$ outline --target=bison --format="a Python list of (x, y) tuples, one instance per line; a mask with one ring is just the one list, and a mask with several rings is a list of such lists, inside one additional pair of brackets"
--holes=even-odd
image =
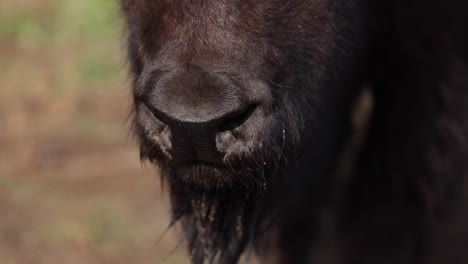
[[(436, 0), (121, 0), (127, 31), (128, 53), (133, 79), (133, 126), (140, 145), (141, 159), (157, 164), (170, 193), (172, 209), (172, 223), (180, 222), (183, 227), (192, 263), (236, 263), (254, 252), (266, 263), (467, 263), (468, 256), (461, 247), (468, 245), (467, 227), (461, 223), (468, 220), (464, 180), (467, 176), (468, 142), (468, 53), (466, 3), (456, 0), (449, 3)], [(360, 122), (352, 122), (364, 96), (375, 105), (367, 116), (362, 114)]]

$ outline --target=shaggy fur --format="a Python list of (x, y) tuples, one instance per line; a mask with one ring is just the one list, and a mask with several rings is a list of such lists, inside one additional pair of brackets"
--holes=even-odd
[[(192, 263), (237, 263), (245, 251), (254, 250), (265, 263), (464, 263), (462, 250), (453, 252), (454, 258), (448, 258), (447, 244), (452, 242), (456, 249), (464, 244), (465, 236), (454, 237), (453, 230), (467, 230), (462, 224), (468, 215), (461, 207), (464, 202), (468, 132), (467, 121), (467, 41), (460, 24), (468, 25), (463, 11), (453, 10), (455, 6), (436, 1), (340, 0), (121, 0), (127, 27), (129, 60), (133, 77), (134, 109), (134, 129), (141, 146), (141, 158), (159, 165), (163, 181), (167, 184), (171, 197), (173, 221), (182, 223)], [(363, 87), (370, 87), (375, 105), (368, 126), (354, 126), (350, 123), (353, 106)], [(247, 111), (235, 116), (236, 126), (219, 129), (211, 123), (184, 123), (172, 117), (183, 118), (196, 112), (213, 121), (237, 107), (247, 101)], [(184, 137), (188, 135), (216, 140), (202, 145), (201, 153), (187, 153)], [(202, 155), (208, 162), (188, 163), (179, 159), (186, 155)], [(440, 21), (431, 17), (441, 13)], [(467, 7), (460, 0), (457, 7)]]
[(276, 250), (281, 252), (275, 260), (280, 263), (444, 263), (467, 263), (468, 227), (468, 186), (466, 180), (468, 173), (468, 53), (467, 15), (468, 5), (462, 1), (449, 2), (434, 0), (428, 1), (403, 0), (387, 3), (388, 27), (382, 27), (383, 37), (373, 64), (377, 70), (372, 84), (374, 107), (368, 129), (360, 148), (354, 150), (358, 160), (352, 169), (338, 172), (333, 190), (319, 209), (313, 210), (310, 205), (318, 197), (309, 191), (315, 183), (307, 169), (295, 175), (291, 182), (300, 184), (296, 195), (292, 196), (283, 212), (278, 229), (279, 236)]

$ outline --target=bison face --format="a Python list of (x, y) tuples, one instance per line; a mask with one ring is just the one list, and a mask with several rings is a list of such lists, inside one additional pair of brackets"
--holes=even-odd
[[(359, 33), (359, 19), (346, 18), (348, 12), (337, 7), (340, 1), (322, 0), (298, 1), (253, 1), (249, 0), (225, 1), (171, 1), (165, 0), (151, 1), (136, 0), (122, 2), (128, 28), (130, 59), (134, 76), (134, 115), (136, 133), (140, 140), (142, 158), (154, 161), (170, 172), (173, 179), (210, 186), (226, 185), (241, 183), (264, 184), (269, 176), (264, 173), (269, 170), (275, 171), (286, 152), (296, 148), (305, 128), (314, 129), (314, 135), (325, 134), (338, 112), (340, 100), (349, 88), (343, 89), (340, 84), (349, 81), (350, 72), (341, 71), (356, 57), (354, 48), (350, 48), (344, 43), (356, 38)], [(357, 40), (353, 47), (361, 45)]]
[(330, 176), (343, 136), (353, 90), (362, 84), (363, 68), (368, 41), (365, 25), (369, 19), (367, 13), (374, 0), (202, 0), (123, 0), (122, 5), (127, 24), (129, 58), (134, 79), (134, 127), (141, 145), (141, 157), (160, 165), (163, 171), (163, 179), (169, 181), (174, 219), (183, 221), (193, 263), (202, 263), (204, 259), (220, 258), (220, 263), (235, 263), (252, 234), (260, 232), (256, 229), (268, 225), (262, 221), (270, 220), (280, 193), (289, 187), (282, 185), (286, 178), (287, 162), (303, 159), (298, 168), (305, 167), (309, 177), (320, 178)]
[(195, 181), (206, 184), (220, 184), (230, 182), (238, 174), (247, 172), (244, 170), (257, 170), (262, 168), (267, 160), (271, 160), (267, 147), (273, 144), (269, 139), (274, 138), (278, 129), (275, 123), (275, 114), (272, 110), (272, 97), (268, 85), (258, 78), (239, 71), (224, 69), (220, 66), (213, 69), (211, 65), (204, 66), (194, 62), (173, 62), (167, 68), (150, 70), (148, 81), (142, 84), (141, 92), (136, 92), (135, 99), (136, 121), (140, 137), (144, 139), (142, 146), (142, 156), (161, 163), (175, 172), (174, 177), (181, 177), (187, 181)]

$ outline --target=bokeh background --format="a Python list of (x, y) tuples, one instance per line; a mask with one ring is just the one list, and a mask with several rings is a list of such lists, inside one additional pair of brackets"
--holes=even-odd
[(149, 164), (143, 165), (139, 162), (137, 146), (130, 135), (127, 122), (130, 102), (130, 91), (124, 56), (124, 40), (118, 0), (0, 0), (0, 264), (32, 263), (62, 264), (129, 263), (188, 263), (182, 246), (178, 246), (177, 230), (166, 231), (168, 224), (168, 206), (155, 171)]

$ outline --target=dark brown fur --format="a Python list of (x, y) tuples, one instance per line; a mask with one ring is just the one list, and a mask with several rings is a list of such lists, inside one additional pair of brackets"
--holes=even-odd
[[(253, 249), (267, 263), (467, 263), (464, 245), (468, 245), (466, 200), (466, 185), (468, 150), (468, 47), (465, 12), (467, 5), (460, 1), (449, 5), (439, 0), (375, 1), (369, 0), (121, 0), (127, 26), (129, 58), (134, 79), (134, 128), (141, 145), (141, 158), (158, 164), (170, 190), (174, 223), (180, 221), (184, 229), (192, 263), (236, 263), (242, 254)], [(196, 111), (214, 120), (236, 101), (242, 99), (254, 104), (255, 108), (243, 117), (241, 124), (230, 130), (231, 140), (216, 141), (215, 148), (207, 146), (204, 156), (210, 163), (178, 163), (179, 156), (196, 154), (176, 151), (187, 130), (214, 138), (221, 132), (193, 123), (189, 128), (180, 129), (165, 114), (182, 118)], [(355, 127), (350, 123), (352, 106), (366, 84), (373, 95), (374, 105), (367, 127)], [(218, 164), (217, 151), (225, 154)]]
[[(338, 177), (347, 179), (334, 186), (341, 192), (318, 211), (302, 210), (310, 207), (310, 202), (318, 198), (303, 187), (284, 212), (284, 219), (279, 228), (281, 234), (277, 248), (280, 253), (280, 263), (457, 263), (468, 263), (466, 251), (468, 244), (467, 178), (468, 174), (468, 52), (467, 15), (468, 5), (462, 1), (447, 2), (435, 0), (431, 1), (403, 0), (387, 3), (388, 27), (382, 27), (383, 36), (375, 65), (377, 71), (373, 82), (374, 108), (365, 141), (360, 152), (356, 153), (360, 160), (351, 172)], [(309, 175), (305, 173), (294, 180), (303, 186), (311, 182)]]

